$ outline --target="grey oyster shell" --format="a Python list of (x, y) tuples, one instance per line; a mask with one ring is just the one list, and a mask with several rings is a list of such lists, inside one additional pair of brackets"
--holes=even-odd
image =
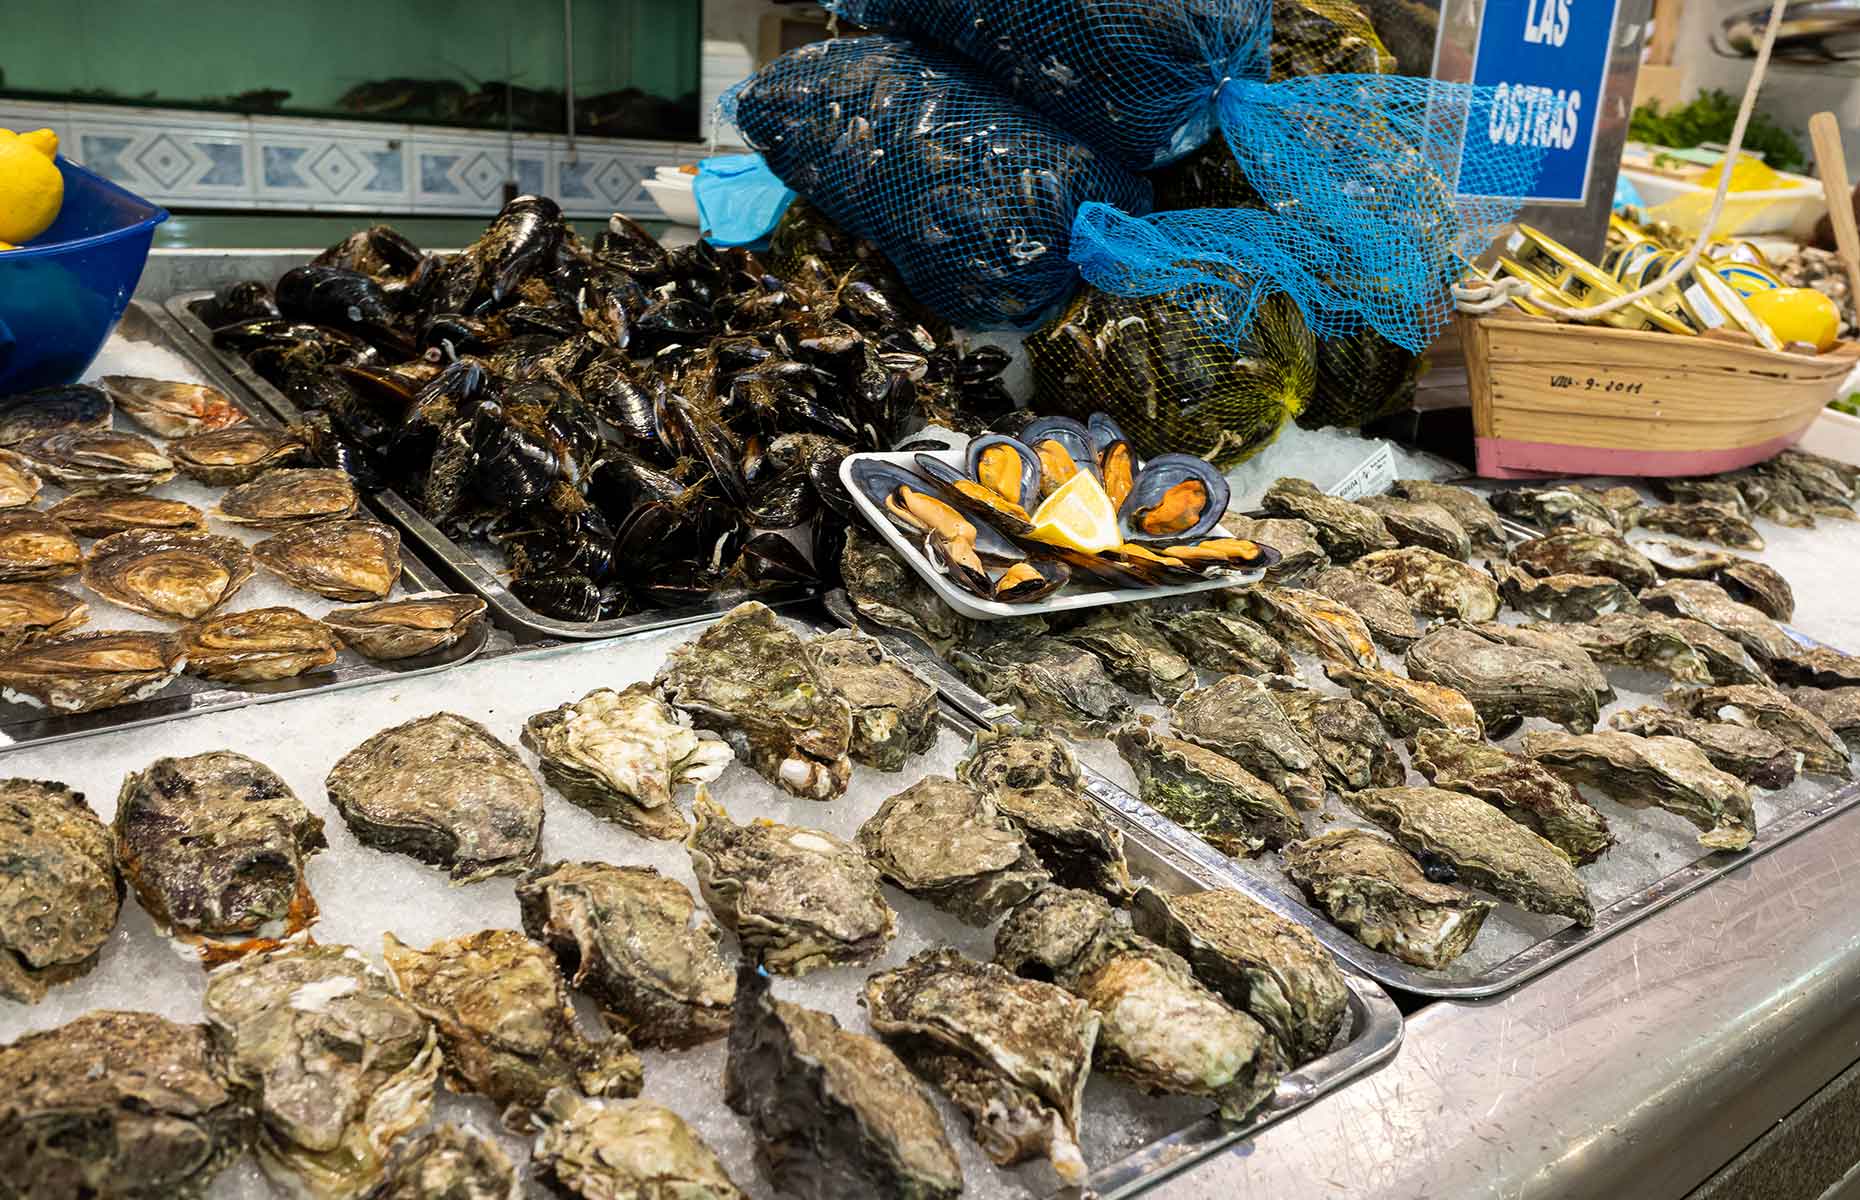
[(1860, 687), (1849, 687), (1826, 689), (1800, 687), (1787, 690), (1786, 697), (1823, 721), (1851, 747), (1860, 745)]
[(95, 965), (97, 954), (115, 927), (124, 890), (115, 865), (111, 832), (88, 806), (82, 795), (57, 782), (14, 778), (0, 781), (0, 998), (29, 1004), (39, 1002), (52, 986), (83, 976)]
[(219, 937), (262, 934), (278, 922), (291, 934), (317, 919), (317, 907), (304, 878), (305, 859), (327, 846), (322, 819), (310, 813), (277, 774), (259, 762), (230, 751), (216, 751), (185, 758), (163, 758), (124, 779), (113, 821), (115, 852), (121, 874), (155, 923), (182, 936)]
[(1645, 508), (1637, 515), (1640, 528), (1687, 537), (1736, 548), (1756, 551), (1765, 548), (1764, 540), (1751, 523), (1739, 514), (1712, 504), (1690, 503)]
[(1359, 671), (1327, 666), (1326, 675), (1332, 681), (1349, 689), (1353, 696), (1373, 712), (1388, 730), (1400, 737), (1412, 737), (1421, 729), (1438, 728), (1476, 739), (1484, 739), (1485, 727), (1478, 710), (1464, 694), (1448, 685), (1410, 678), (1382, 670)]
[(1325, 494), (1307, 480), (1286, 476), (1276, 481), (1262, 496), (1261, 504), (1266, 511), (1275, 515), (1303, 519), (1315, 527), (1320, 544), (1333, 560), (1344, 563), (1376, 550), (1393, 549), (1398, 543), (1380, 516), (1362, 505)]
[(946, 654), (967, 639), (968, 622), (940, 599), (901, 559), (876, 537), (857, 525), (849, 530), (840, 563), (841, 576), (854, 607), (861, 617), (879, 626), (917, 635), (939, 654)]
[(1640, 592), (1639, 597), (1642, 604), (1653, 610), (1700, 622), (1737, 641), (1760, 663), (1766, 665), (1798, 654), (1802, 648), (1772, 620), (1757, 609), (1733, 600), (1718, 585), (1700, 580), (1674, 579)]
[(1510, 550), (1510, 562), (1527, 572), (1540, 577), (1563, 574), (1598, 576), (1616, 579), (1635, 591), (1654, 585), (1659, 578), (1654, 563), (1619, 537), (1566, 530), (1526, 540)]
[(1426, 547), (1458, 560), (1464, 560), (1473, 556), (1470, 534), (1447, 509), (1431, 501), (1376, 495), (1360, 500), (1362, 505), (1379, 515), (1400, 544)]
[(1416, 613), (1478, 621), (1492, 620), (1500, 607), (1498, 587), (1488, 575), (1473, 566), (1418, 545), (1376, 552), (1359, 559), (1354, 567), (1372, 581), (1391, 587), (1407, 596)]
[(1273, 584), (1284, 584), (1296, 580), (1311, 570), (1328, 564), (1329, 558), (1319, 540), (1317, 527), (1308, 521), (1295, 518), (1249, 518), (1230, 509), (1221, 523), (1234, 537), (1270, 546), (1280, 552), (1282, 558), (1266, 572), (1266, 579)]
[(1594, 924), (1593, 904), (1569, 857), (1562, 850), (1504, 815), (1499, 809), (1475, 797), (1434, 787), (1399, 787), (1346, 794), (1345, 801), (1354, 811), (1388, 831), (1405, 850), (1451, 864), (1461, 880), (1534, 912), (1569, 917), (1584, 928)]
[(1576, 483), (1552, 487), (1503, 489), (1492, 493), (1491, 503), (1496, 510), (1545, 530), (1570, 529), (1600, 535), (1621, 533), (1623, 527), (1614, 507), (1602, 500), (1601, 494)]
[(1525, 755), (1632, 806), (1654, 805), (1685, 818), (1701, 830), (1699, 844), (1715, 850), (1742, 850), (1754, 836), (1755, 820), (1747, 791), (1741, 782), (1712, 765), (1703, 750), (1677, 737), (1642, 737), (1614, 731), (1602, 731), (1580, 736), (1548, 732), (1528, 732), (1521, 742)]
[(1487, 640), (1539, 654), (1584, 680), (1595, 695), (1599, 704), (1607, 704), (1615, 698), (1614, 689), (1606, 674), (1585, 651), (1580, 642), (1560, 631), (1536, 627), (1524, 627), (1495, 621), (1470, 624), (1470, 628)]
[(1724, 720), (1769, 731), (1803, 755), (1801, 770), (1843, 778), (1852, 778), (1852, 768), (1845, 745), (1828, 724), (1775, 689), (1756, 685), (1733, 685), (1699, 689), (1673, 689), (1662, 698), (1670, 708), (1708, 720)]
[(860, 827), (855, 841), (886, 881), (973, 926), (987, 926), (1051, 878), (1017, 828), (998, 812), (992, 799), (965, 783), (931, 775), (890, 797)]
[(186, 627), (178, 634), (188, 674), (221, 682), (254, 683), (293, 677), (331, 665), (337, 660), (341, 644), (325, 625), (290, 607), (274, 607), (219, 614)]
[(1105, 672), (1097, 657), (1086, 650), (1049, 638), (998, 642), (972, 651), (956, 651), (952, 660), (964, 679), (990, 699), (1011, 706), (1022, 720), (1053, 726), (1075, 737), (1101, 737), (1129, 715), (1130, 707), (1123, 693)]
[(200, 531), (205, 529), (205, 518), (200, 510), (182, 501), (135, 495), (104, 494), (93, 496), (69, 496), (46, 511), (46, 516), (61, 522), (74, 533), (84, 537), (100, 538), (134, 529)]
[(69, 1200), (87, 1195), (122, 1200), (199, 1200), (224, 1168), (244, 1153), (253, 1138), (254, 1122), (247, 1095), (228, 1079), (203, 1025), (179, 1024), (150, 1013), (96, 1010), (58, 1028), (25, 1035), (0, 1049), (0, 1188), (17, 1200)]
[(14, 447), (15, 451), (39, 477), (57, 482), (72, 494), (85, 495), (109, 491), (141, 492), (174, 479), (175, 465), (156, 445), (139, 436), (107, 430), (58, 432)]
[(254, 561), (251, 552), (237, 539), (208, 533), (161, 530), (134, 530), (103, 538), (94, 544), (83, 565), (83, 582), (101, 597), (122, 607), (152, 616), (196, 620), (213, 612), (233, 598), (254, 575)]
[(1771, 680), (1765, 670), (1743, 645), (1736, 640), (1701, 621), (1680, 617), (1670, 617), (1656, 613), (1646, 613), (1649, 620), (1685, 639), (1704, 660), (1712, 681), (1719, 684), (1734, 684), (1749, 683), (1770, 686)]
[(978, 730), (974, 735), (967, 755), (956, 767), (957, 778), (993, 799), (999, 812), (1020, 829), (1028, 844), (1054, 879), (1069, 887), (1089, 889), (1121, 900), (1131, 889), (1121, 833), (1083, 793), (1083, 775), (1069, 746), (1035, 726)]
[(694, 807), (695, 824), (686, 844), (703, 896), (719, 923), (737, 935), (746, 954), (774, 973), (799, 976), (823, 967), (868, 962), (882, 954), (896, 933), (896, 914), (884, 900), (878, 871), (857, 848), (825, 832), (766, 821), (738, 825), (700, 789)]
[(532, 1161), (537, 1178), (552, 1195), (577, 1200), (747, 1200), (747, 1196), (735, 1185), (714, 1152), (677, 1113), (645, 1099), (592, 1101), (563, 1088), (552, 1093), (542, 1117), (545, 1126), (535, 1141)]
[(471, 935), (438, 941), (423, 950), (405, 945), (390, 932), (383, 934), (383, 955), (399, 992), (437, 1028), (445, 1086), (456, 1093), (484, 1095), (504, 1107), (504, 1124), (514, 1131), (525, 1132), (553, 1089), (567, 1087), (588, 1096), (635, 1097), (642, 1086), (642, 1066), (626, 1037), (617, 1033), (598, 1043), (586, 1038), (576, 1023), (567, 988), (549, 951), (515, 930), (487, 929)]
[(521, 879), (516, 890), (525, 932), (552, 951), (572, 987), (595, 999), (608, 1026), (626, 1035), (637, 1046), (661, 1049), (691, 1046), (725, 1035), (729, 1027), (735, 987), (733, 973), (718, 952), (719, 929), (704, 919), (693, 920), (697, 906), (687, 888), (650, 867), (561, 862), (540, 866)]
[(251, 552), (257, 563), (293, 587), (345, 603), (383, 600), (390, 594), (401, 573), (399, 532), (380, 522), (362, 519), (321, 522), (283, 530), (258, 543)]
[(1151, 696), (1163, 704), (1171, 703), (1196, 683), (1196, 664), (1175, 646), (1152, 624), (1141, 608), (1117, 606), (1099, 611), (1081, 625), (1057, 636), (1057, 640), (1094, 654), (1114, 682), (1134, 693)]
[(1582, 733), (1594, 727), (1601, 707), (1589, 671), (1581, 670), (1562, 657), (1537, 648), (1511, 644), (1463, 623), (1450, 622), (1432, 626), (1405, 656), (1409, 677), (1454, 687), (1474, 705), (1490, 736), (1504, 736), (1526, 717), (1540, 717)]
[(1077, 1187), (1085, 1182), (1087, 1169), (1077, 1141), (1081, 1101), (1100, 1027), (1100, 1017), (1087, 1003), (1054, 984), (1019, 978), (997, 965), (971, 961), (950, 948), (921, 951), (900, 967), (870, 976), (862, 994), (870, 1025), (918, 1073), (970, 1117), (974, 1138), (993, 1162), (1005, 1166), (1045, 1155), (1062, 1181)]
[(1312, 589), (1359, 614), (1376, 644), (1397, 652), (1403, 651), (1421, 635), (1409, 597), (1397, 589), (1371, 579), (1352, 567), (1329, 567), (1318, 572), (1311, 581)]
[(1138, 891), (1131, 910), (1135, 930), (1185, 958), (1197, 978), (1234, 1007), (1251, 1015), (1279, 1040), (1291, 1064), (1302, 1064), (1328, 1052), (1348, 1013), (1349, 988), (1331, 956), (1308, 930), (1278, 915), (1234, 888), (1210, 889), (1171, 897), (1146, 886)]
[(1706, 683), (1713, 679), (1710, 665), (1702, 653), (1667, 618), (1643, 614), (1612, 613), (1586, 623), (1527, 623), (1523, 628), (1562, 635), (1580, 646), (1594, 662), (1656, 671), (1682, 681)]
[(331, 1200), (361, 1196), (384, 1178), (386, 1155), (394, 1142), (429, 1119), (440, 1064), (437, 1034), (426, 1019), (394, 991), (386, 978), (352, 948), (293, 939), (278, 947), (237, 960), (212, 972), (203, 1001), (209, 1029), (225, 1060), (227, 1073), (252, 1093), (259, 1117), (257, 1147), (260, 1165), (286, 1192)]
[(692, 642), (671, 651), (654, 681), (664, 699), (690, 714), (698, 725), (721, 733), (746, 765), (795, 796), (825, 801), (843, 795), (850, 780), (851, 709), (845, 700), (834, 694), (806, 652), (803, 641), (763, 604), (751, 600), (734, 608)]
[(851, 740), (849, 752), (852, 761), (884, 771), (900, 771), (907, 759), (927, 751), (937, 738), (938, 692), (886, 653), (877, 640), (856, 631), (841, 630), (815, 638), (805, 644), (816, 668), (832, 692), (846, 701), (851, 709)]
[(1226, 854), (1238, 858), (1299, 838), (1304, 830), (1297, 812), (1280, 792), (1244, 769), (1239, 763), (1203, 746), (1159, 732), (1145, 719), (1120, 726), (1111, 737), (1137, 779), (1141, 801)]
[(1772, 676), (1779, 682), (1825, 688), (1860, 686), (1860, 658), (1827, 646), (1816, 646), (1811, 648), (1797, 648), (1786, 658), (1776, 659), (1769, 664)]
[(1580, 797), (1576, 789), (1555, 773), (1535, 761), (1481, 741), (1468, 739), (1442, 729), (1421, 730), (1414, 742), (1413, 765), (1436, 787), (1464, 793), (1488, 802), (1565, 852), (1578, 866), (1593, 862), (1616, 842), (1603, 815)]
[(1321, 804), (1325, 790), (1320, 756), (1278, 708), (1269, 685), (1258, 677), (1235, 675), (1187, 692), (1171, 709), (1171, 723), (1176, 735), (1226, 756), (1279, 792), (1300, 809), (1315, 809)]
[(161, 691), (181, 673), (184, 662), (179, 643), (173, 636), (140, 631), (90, 631), (27, 644), (0, 658), (0, 698), (64, 713), (88, 712), (140, 700)]
[(520, 1171), (498, 1143), (482, 1134), (445, 1122), (397, 1143), (392, 1149), (386, 1178), (366, 1200), (526, 1200)]
[(1486, 557), (1504, 555), (1507, 543), (1503, 526), (1497, 513), (1479, 493), (1457, 486), (1425, 480), (1399, 479), (1392, 486), (1392, 492), (1408, 499), (1432, 503), (1447, 511), (1470, 537), (1475, 551)]
[(655, 695), (650, 686), (639, 682), (619, 692), (598, 688), (574, 702), (530, 717), (522, 734), (522, 743), (538, 755), (544, 780), (571, 802), (649, 838), (681, 840), (691, 828), (674, 800), (679, 787), (686, 785), (714, 781), (734, 759), (729, 746), (711, 732), (693, 730), (688, 719)]
[(1755, 468), (1773, 478), (1779, 477), (1792, 481), (1807, 497), (1846, 508), (1854, 498), (1856, 478), (1852, 465), (1790, 447), (1770, 460)]
[(544, 812), (542, 791), (515, 752), (474, 721), (442, 711), (376, 733), (338, 761), (325, 780), (329, 798), (359, 841), (378, 850), (401, 853), (449, 871), (453, 885), (462, 885), (497, 876), (519, 874), (536, 864)]
[(249, 425), (190, 435), (170, 444), (168, 450), (181, 473), (208, 485), (226, 487), (249, 483), (265, 471), (301, 462), (308, 457), (308, 447), (298, 436), (282, 429)]
[(1497, 582), (1504, 604), (1538, 620), (1557, 622), (1583, 622), (1608, 614), (1638, 611), (1639, 605), (1631, 591), (1617, 580), (1608, 577), (1567, 574), (1537, 577), (1508, 564), (1492, 560), (1487, 567)]
[(1422, 968), (1443, 969), (1465, 952), (1496, 905), (1462, 887), (1430, 881), (1412, 856), (1379, 834), (1360, 829), (1338, 828), (1284, 848), (1281, 857), (1288, 876), (1330, 920), (1368, 947)]
[(345, 519), (354, 515), (359, 503), (354, 485), (345, 471), (321, 468), (289, 468), (268, 470), (251, 481), (225, 491), (211, 516), (229, 523), (264, 529), (280, 530), (321, 521)]
[(1795, 599), (1792, 587), (1778, 571), (1765, 563), (1739, 558), (1717, 574), (1715, 580), (1734, 599), (1756, 608), (1773, 619), (1786, 622), (1794, 617)]
[(158, 436), (171, 437), (239, 425), (246, 420), (245, 414), (221, 391), (202, 384), (117, 375), (101, 377), (99, 383), (112, 399), (117, 412), (129, 417), (139, 426)]
[(1364, 787), (1400, 785), (1407, 771), (1376, 714), (1356, 698), (1325, 695), (1303, 686), (1280, 686), (1292, 682), (1281, 677), (1269, 679), (1275, 704), (1309, 745), (1318, 751), (1328, 780), (1342, 790), (1359, 790)]
[(23, 647), (63, 635), (81, 627), (89, 621), (90, 606), (77, 596), (60, 588), (38, 583), (0, 583), (0, 654), (10, 653)]
[(1613, 714), (1608, 724), (1616, 730), (1644, 737), (1669, 736), (1689, 741), (1705, 753), (1712, 765), (1746, 783), (1771, 790), (1786, 787), (1796, 776), (1796, 750), (1779, 738), (1763, 730), (1730, 723), (1696, 720), (1657, 706), (1646, 706)]
[(1814, 510), (1808, 499), (1795, 484), (1783, 477), (1762, 474), (1755, 470), (1747, 469), (1727, 474), (1724, 478), (1734, 483), (1752, 514), (1766, 518), (1788, 527), (1813, 528), (1815, 523)]
[(1651, 480), (1655, 491), (1663, 500), (1674, 503), (1694, 503), (1711, 505), (1731, 511), (1747, 519), (1751, 514), (1745, 499), (1735, 483), (1727, 479), (1714, 477), (1671, 477)]
[(440, 593), (426, 593), (397, 600), (332, 610), (320, 618), (350, 649), (370, 660), (394, 661), (436, 653), (458, 643), (482, 623), (488, 605), (481, 597)]
[(1115, 910), (1103, 897), (1086, 891), (1055, 885), (1043, 888), (1014, 911), (995, 931), (993, 962), (1019, 976), (1052, 982), (1078, 961), (1107, 926), (1113, 923)]
[(1348, 606), (1315, 591), (1261, 585), (1234, 595), (1225, 603), (1242, 606), (1260, 624), (1291, 649), (1313, 654), (1329, 662), (1351, 667), (1374, 668), (1381, 664), (1370, 630), (1362, 617)]
[(1198, 668), (1219, 674), (1241, 673), (1246, 674), (1290, 673), (1297, 670), (1296, 663), (1280, 643), (1261, 626), (1241, 615), (1212, 608), (1199, 608), (1175, 612), (1152, 613), (1152, 622), (1174, 648)]

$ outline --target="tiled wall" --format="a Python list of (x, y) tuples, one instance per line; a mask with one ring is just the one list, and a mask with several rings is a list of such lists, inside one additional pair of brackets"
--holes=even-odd
[(557, 199), (570, 216), (600, 218), (616, 211), (645, 218), (662, 215), (639, 183), (659, 166), (691, 161), (705, 152), (699, 146), (677, 143), (578, 138), (572, 156), (566, 138), (439, 128), (74, 104), (31, 104), (0, 99), (0, 125), (14, 129), (53, 128), (65, 154), (143, 196), (163, 205), (230, 209), (485, 215), (500, 208), (510, 162), (519, 191), (540, 192)]

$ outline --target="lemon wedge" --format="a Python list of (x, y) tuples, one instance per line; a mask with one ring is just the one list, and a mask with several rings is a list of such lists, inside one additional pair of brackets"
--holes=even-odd
[(1087, 553), (1096, 553), (1118, 547), (1124, 540), (1118, 526), (1116, 511), (1101, 484), (1089, 473), (1080, 471), (1050, 495), (1036, 510), (1032, 519), (1033, 529), (1030, 535), (1035, 540)]

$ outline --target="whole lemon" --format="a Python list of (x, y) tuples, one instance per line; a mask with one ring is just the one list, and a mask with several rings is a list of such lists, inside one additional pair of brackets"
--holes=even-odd
[(0, 127), (0, 243), (22, 244), (39, 235), (56, 220), (63, 202), (64, 186), (63, 178), (54, 161), (57, 147), (57, 137), (49, 128), (20, 134)]
[(1815, 289), (1797, 287), (1757, 291), (1743, 298), (1752, 313), (1767, 324), (1780, 341), (1786, 343), (1796, 341), (1811, 343), (1822, 353), (1833, 347), (1838, 339), (1840, 320), (1838, 309), (1830, 298)]

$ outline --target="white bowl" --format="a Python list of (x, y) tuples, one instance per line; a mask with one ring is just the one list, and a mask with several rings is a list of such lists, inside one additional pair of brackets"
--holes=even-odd
[(689, 183), (683, 186), (659, 179), (645, 179), (641, 184), (667, 218), (676, 223), (696, 227), (700, 220), (694, 192)]

